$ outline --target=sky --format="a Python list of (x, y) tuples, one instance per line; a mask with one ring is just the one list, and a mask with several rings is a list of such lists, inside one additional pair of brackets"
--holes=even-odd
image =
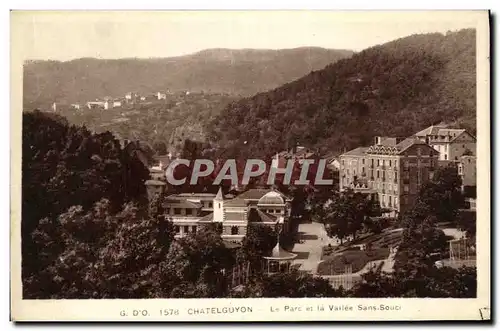
[(137, 57), (142, 58), (179, 56), (210, 48), (237, 48), (278, 49), (311, 46), (335, 49), (347, 49), (357, 51), (416, 33), (445, 32), (476, 26), (480, 12), (376, 12), (292, 11), (248, 11), (232, 12), (198, 11), (168, 12), (164, 11), (148, 12), (137, 11), (133, 12), (118, 11), (112, 12), (53, 12), (20, 11), (11, 13), (11, 40), (15, 38), (21, 50), (18, 54), (25, 60), (68, 60), (85, 57), (112, 59)]

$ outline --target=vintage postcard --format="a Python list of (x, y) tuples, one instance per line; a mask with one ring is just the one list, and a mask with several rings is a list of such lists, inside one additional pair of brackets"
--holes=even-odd
[(361, 321), (490, 320), (490, 54), (489, 13), (485, 11), (301, 11), (11, 11), (11, 133), (11, 319), (17, 321)]

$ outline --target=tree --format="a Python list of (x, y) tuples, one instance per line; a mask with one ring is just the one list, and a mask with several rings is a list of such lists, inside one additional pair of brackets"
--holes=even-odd
[(475, 268), (462, 267), (458, 270), (446, 267), (444, 268), (431, 268), (425, 271), (428, 272), (419, 278), (414, 278), (398, 274), (392, 275), (383, 273), (376, 271), (370, 271), (362, 276), (362, 281), (358, 283), (349, 291), (348, 296), (363, 298), (372, 297), (382, 298), (399, 297), (419, 297), (448, 298), (472, 298), (476, 297), (477, 289), (477, 277)]
[(252, 280), (246, 287), (244, 291), (240, 296), (245, 297), (270, 297), (274, 298), (285, 297), (343, 297), (343, 291), (333, 289), (327, 280), (323, 278), (301, 273), (297, 271), (293, 271), (288, 273), (279, 273)]
[(425, 185), (424, 186), (419, 194), (419, 200), (430, 208), (430, 213), (437, 217), (438, 221), (443, 222), (454, 222), (457, 220), (459, 209), (463, 208), (465, 203), (463, 195), (461, 191), (461, 179), (458, 174), (457, 169), (453, 166), (450, 166), (438, 169), (435, 174), (433, 180)]
[(255, 224), (257, 225), (252, 225), (247, 228), (247, 233), (243, 239), (241, 248), (238, 254), (241, 261), (246, 261), (250, 262), (252, 270), (260, 271), (264, 255), (268, 257), (277, 242), (277, 233), (270, 226)]
[(80, 206), (72, 207), (58, 217), (56, 222), (51, 222), (46, 218), (33, 233), (34, 242), (41, 248), (39, 272), (27, 278), (23, 284), (25, 298), (145, 298), (163, 296), (160, 284), (163, 276), (160, 267), (165, 260), (174, 234), (171, 222), (158, 215), (153, 215), (131, 203), (126, 204), (121, 212), (113, 214), (110, 201), (102, 199), (91, 210), (86, 211)]
[(362, 280), (354, 285), (349, 292), (349, 296), (361, 298), (385, 298), (398, 297), (402, 294), (398, 290), (396, 279), (386, 274), (376, 271), (372, 270), (362, 275)]
[(156, 141), (153, 146), (153, 148), (155, 151), (157, 155), (166, 155), (168, 152), (166, 143), (162, 141)]
[(348, 235), (352, 235), (354, 239), (355, 239), (358, 232), (368, 220), (369, 218), (378, 214), (381, 211), (375, 202), (367, 198), (367, 196), (361, 193), (356, 193), (351, 190), (348, 190), (340, 194), (335, 195), (330, 203), (326, 208), (326, 215), (324, 221), (328, 235), (331, 237), (337, 237), (342, 242)]
[(59, 216), (73, 206), (81, 206), (83, 211), (90, 209), (99, 200), (106, 198), (109, 202), (112, 213), (116, 213), (124, 203), (134, 200), (138, 201), (145, 198), (144, 182), (149, 176), (148, 170), (140, 160), (138, 154), (122, 149), (118, 140), (109, 132), (98, 134), (92, 133), (84, 127), (70, 126), (64, 118), (49, 115), (39, 112), (25, 112), (23, 116), (22, 203), (22, 231), (23, 279), (37, 274), (44, 267), (39, 256), (44, 248), (37, 245), (32, 239), (32, 234), (43, 219), (46, 227), (50, 224), (57, 224)]
[(225, 275), (234, 265), (235, 261), (235, 257), (231, 250), (226, 247), (219, 233), (208, 228), (201, 228), (200, 230), (176, 241), (170, 248), (165, 261), (162, 267), (164, 280), (165, 283), (161, 285), (170, 296), (179, 297), (185, 297), (181, 289), (185, 288), (188, 294), (186, 295), (195, 295), (198, 297), (225, 297), (228, 292), (228, 285)]

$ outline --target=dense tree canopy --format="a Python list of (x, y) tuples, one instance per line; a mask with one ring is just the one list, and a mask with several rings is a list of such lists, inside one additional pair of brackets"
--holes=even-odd
[(22, 220), (23, 278), (39, 271), (43, 263), (39, 256), (45, 248), (36, 244), (31, 238), (31, 234), (40, 224), (52, 227), (59, 222), (58, 218), (72, 206), (81, 206), (84, 213), (103, 197), (108, 200), (111, 214), (120, 210), (123, 203), (130, 201), (143, 201), (145, 197), (145, 189), (144, 182), (149, 176), (148, 170), (133, 151), (122, 149), (119, 142), (108, 132), (97, 134), (92, 133), (84, 127), (69, 126), (64, 119), (57, 116), (50, 116), (40, 112), (33, 112), (23, 114), (22, 203)]
[(103, 199), (95, 204), (90, 210), (86, 211), (80, 206), (73, 206), (59, 216), (56, 221), (51, 221), (47, 218), (43, 219), (33, 234), (33, 239), (39, 249), (39, 271), (25, 278), (23, 289), (26, 297), (31, 298), (136, 298), (161, 296), (161, 287), (159, 286), (163, 279), (160, 267), (164, 262), (173, 239), (173, 228), (170, 222), (157, 213), (152, 214), (133, 203), (126, 204), (123, 210), (114, 214), (108, 200)]
[(320, 277), (313, 276), (295, 271), (288, 273), (283, 273), (274, 274), (260, 278), (251, 280), (242, 293), (237, 293), (236, 296), (243, 297), (271, 297), (275, 298), (284, 297), (291, 297), (295, 298), (302, 297), (340, 297), (344, 296), (343, 291), (333, 289), (327, 280)]
[(434, 123), (444, 121), (453, 122), (475, 132), (475, 81), (475, 30), (469, 29), (443, 35), (438, 33), (411, 36), (370, 48), (328, 66), (324, 70), (315, 71), (300, 79), (268, 92), (259, 94), (228, 105), (225, 109), (211, 124), (211, 138), (229, 152), (250, 157), (262, 157), (286, 148), (290, 141), (296, 141), (305, 146), (326, 151), (339, 152), (372, 143), (373, 136), (381, 135), (408, 136)]
[(439, 222), (456, 222), (458, 218), (459, 209), (464, 208), (465, 204), (464, 197), (461, 188), (462, 183), (455, 166), (448, 166), (443, 168), (438, 168), (435, 173), (432, 180), (423, 187), (419, 195), (419, 201), (428, 206), (430, 214), (436, 217)]
[(336, 237), (342, 242), (346, 237), (351, 236), (355, 239), (358, 232), (367, 224), (372, 224), (370, 217), (380, 216), (380, 207), (377, 201), (369, 198), (364, 194), (355, 192), (351, 190), (347, 190), (333, 196), (326, 206), (323, 221), (329, 237)]

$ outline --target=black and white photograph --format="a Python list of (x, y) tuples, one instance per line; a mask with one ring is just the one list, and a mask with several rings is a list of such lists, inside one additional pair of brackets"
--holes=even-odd
[[(481, 301), (472, 314), (456, 314), (454, 319), (489, 319), (490, 233), (489, 176), (489, 19), (487, 11), (371, 12), (300, 11), (148, 11), (11, 11), (11, 29), (18, 37), (11, 56), (19, 65), (19, 94), (11, 131), (14, 166), (11, 210), (13, 282), (20, 282), (11, 299), (44, 306), (44, 302), (105, 302), (109, 299), (169, 299), (161, 309), (113, 307), (110, 320), (145, 318), (152, 320), (222, 318), (245, 315), (250, 320), (285, 320), (295, 317), (330, 320), (345, 312), (350, 320), (410, 317), (408, 302), (385, 299), (467, 299)], [(444, 306), (427, 318), (451, 319)], [(204, 299), (199, 306), (172, 299)], [(269, 304), (245, 299), (283, 299)], [(315, 304), (300, 304), (306, 299), (318, 299)]]

